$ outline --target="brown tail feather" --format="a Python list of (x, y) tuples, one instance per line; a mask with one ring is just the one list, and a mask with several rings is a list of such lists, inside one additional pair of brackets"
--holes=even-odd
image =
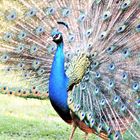
[(89, 127), (82, 121), (80, 121), (72, 112), (73, 118), (72, 116), (73, 120), (78, 127), (83, 131), (87, 133), (93, 133), (97, 135), (104, 140), (109, 140), (107, 133), (103, 132), (103, 130), (100, 134), (96, 134), (98, 133), (93, 129)]

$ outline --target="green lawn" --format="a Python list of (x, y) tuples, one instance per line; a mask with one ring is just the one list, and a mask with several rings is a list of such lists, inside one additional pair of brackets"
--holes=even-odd
[[(68, 140), (71, 131), (71, 127), (61, 120), (61, 119), (56, 113), (53, 109), (49, 101), (49, 100), (26, 99), (23, 98), (0, 94), (0, 140)], [(79, 140), (83, 139), (84, 133), (78, 129), (77, 130), (75, 134), (74, 139), (75, 140)], [(89, 140), (102, 140), (93, 134), (89, 136)], [(134, 138), (130, 137), (127, 132), (124, 137), (124, 140), (134, 140)]]
[[(0, 140), (68, 140), (71, 129), (71, 127), (61, 120), (61, 119), (55, 112), (51, 106), (49, 100), (39, 101), (41, 100), (33, 99), (25, 99), (17, 97), (5, 95), (0, 95)], [(85, 134), (78, 129), (77, 129), (74, 139), (75, 140), (81, 140)], [(90, 135), (88, 140), (92, 140), (96, 137), (94, 135)], [(101, 140), (98, 138), (96, 138), (96, 140)]]

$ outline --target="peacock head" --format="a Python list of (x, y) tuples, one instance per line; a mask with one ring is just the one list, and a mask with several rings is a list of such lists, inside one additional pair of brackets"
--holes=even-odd
[(54, 42), (57, 44), (59, 44), (63, 42), (63, 40), (62, 33), (57, 30), (59, 29), (54, 29), (51, 34), (52, 37)]

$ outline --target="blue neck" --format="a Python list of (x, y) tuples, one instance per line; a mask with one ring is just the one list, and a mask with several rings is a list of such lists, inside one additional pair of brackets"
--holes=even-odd
[(68, 79), (65, 73), (64, 64), (64, 59), (63, 46), (63, 42), (59, 44), (58, 44), (56, 52), (54, 58), (52, 65), (50, 77), (49, 84), (49, 96), (52, 102), (56, 104), (55, 105), (62, 109), (64, 111), (68, 110), (67, 100), (68, 94), (67, 96), (67, 91)]

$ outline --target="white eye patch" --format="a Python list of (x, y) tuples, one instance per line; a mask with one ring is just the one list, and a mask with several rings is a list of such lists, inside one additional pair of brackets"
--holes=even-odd
[(59, 40), (61, 36), (60, 34), (57, 34), (52, 37), (56, 40)]

